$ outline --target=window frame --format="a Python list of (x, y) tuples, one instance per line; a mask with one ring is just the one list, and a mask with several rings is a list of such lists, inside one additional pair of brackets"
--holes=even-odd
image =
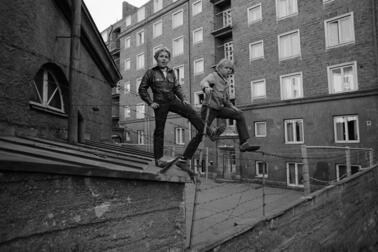
[[(205, 70), (204, 58), (197, 58), (199, 59), (195, 59), (193, 62), (193, 72), (194, 76), (197, 76), (202, 74), (206, 71)], [(196, 65), (198, 62), (202, 62), (202, 66), (203, 66), (202, 72), (196, 72)]]
[(141, 7), (137, 10), (136, 16), (137, 14), (137, 22), (140, 22), (145, 19), (146, 15), (145, 10), (145, 6)]
[(131, 110), (130, 106), (124, 106), (124, 113), (123, 114), (126, 121), (127, 118), (131, 118)]
[(178, 145), (185, 145), (185, 129), (181, 127), (175, 127), (175, 144)]
[(299, 14), (298, 1), (296, 0), (287, 0), (290, 1), (295, 1), (296, 5), (296, 12), (294, 12), (290, 14), (285, 16), (281, 16), (281, 17), (278, 15), (279, 11), (279, 5), (278, 1), (281, 1), (279, 0), (275, 0), (276, 6), (275, 4), (276, 10), (276, 19), (277, 21), (284, 20), (284, 19), (296, 16)]
[[(203, 27), (199, 27), (199, 28), (193, 30), (192, 33), (193, 41), (193, 45), (195, 45), (203, 42)], [(200, 31), (201, 33), (201, 40), (195, 41), (195, 33)]]
[[(325, 38), (326, 50), (327, 50), (344, 46), (352, 44), (355, 44), (356, 40), (355, 32), (354, 15), (353, 11), (341, 15), (324, 20), (324, 26)], [(351, 20), (352, 29), (353, 33), (353, 40), (347, 42), (339, 43), (336, 45), (329, 45), (328, 29), (328, 25), (327, 24), (331, 22), (345, 18), (345, 17), (350, 16)], [(338, 35), (340, 35), (340, 30), (338, 26)]]
[[(343, 93), (354, 92), (359, 90), (357, 63), (357, 61), (353, 61), (351, 62), (347, 62), (329, 66), (327, 66), (328, 88), (329, 94), (336, 94)], [(333, 69), (338, 68), (343, 68), (348, 66), (352, 66), (353, 77), (356, 83), (355, 84), (355, 89), (352, 89), (348, 91), (334, 92), (334, 84), (332, 80), (332, 76), (331, 74)]]
[(125, 38), (125, 49), (127, 49), (131, 47), (131, 37), (129, 36)]
[[(264, 40), (260, 40), (258, 41), (254, 41), (256, 42), (249, 43), (249, 60), (250, 62), (262, 59), (265, 59), (264, 44)], [(252, 46), (253, 46), (258, 44), (262, 44), (262, 56), (256, 58), (252, 58)]]
[[(258, 138), (262, 138), (267, 137), (267, 122), (265, 121), (257, 121), (255, 122), (254, 123), (254, 129), (255, 137)], [(257, 129), (257, 124), (263, 124), (265, 128), (265, 134), (261, 135), (258, 134)]]
[[(301, 42), (300, 31), (299, 29), (295, 29), (278, 35), (278, 54), (279, 60), (280, 62), (286, 60), (294, 59), (296, 58), (300, 58), (302, 57), (301, 52)], [(281, 37), (296, 33), (299, 34), (298, 35), (299, 54), (297, 55), (295, 55), (284, 57), (280, 54), (282, 54), (281, 49)]]
[[(174, 72), (177, 80), (180, 85), (183, 86), (184, 86), (185, 82), (185, 65), (183, 64), (181, 65), (180, 65), (173, 67)], [(178, 69), (182, 69), (183, 71), (182, 70), (183, 74), (183, 81), (181, 82), (180, 76), (177, 75), (176, 70)]]
[(124, 71), (129, 71), (131, 68), (131, 59), (129, 58), (125, 58), (124, 61)]
[[(259, 160), (256, 160), (255, 163), (255, 173), (257, 178), (268, 178), (268, 167), (267, 162)], [(264, 173), (260, 173), (258, 164), (263, 164), (266, 166), (261, 169), (265, 170), (265, 175)]]
[[(163, 0), (153, 0), (153, 12), (155, 13), (163, 9)], [(157, 5), (156, 2), (156, 1), (159, 1)]]
[[(359, 116), (357, 115), (343, 115), (339, 116), (335, 116), (333, 117), (334, 131), (334, 135), (335, 143), (359, 143), (360, 141), (360, 137), (359, 120)], [(337, 133), (337, 129), (336, 122), (337, 118), (342, 118), (343, 120), (344, 126), (347, 121), (349, 117), (355, 117), (356, 125), (357, 136), (357, 140), (348, 140), (350, 139), (342, 140), (338, 140), (337, 138), (338, 134)], [(348, 127), (345, 127), (346, 131), (346, 133), (345, 135), (349, 137), (348, 131)]]
[(145, 36), (144, 29), (141, 30), (140, 29), (137, 33), (136, 31), (136, 46), (140, 46), (144, 44), (145, 42)]
[[(255, 80), (251, 81), (251, 101), (252, 103), (257, 100), (261, 100), (266, 98), (267, 97), (266, 94), (266, 80), (265, 78), (263, 79)], [(254, 91), (253, 85), (257, 83), (261, 83), (259, 82), (263, 82), (264, 86), (265, 92), (264, 96), (254, 96), (253, 93), (253, 89)]]
[[(294, 187), (304, 188), (304, 184), (300, 184), (300, 183), (298, 175), (298, 165), (302, 165), (302, 179), (303, 177), (303, 168), (304, 164), (303, 163), (293, 162), (286, 162), (286, 172), (287, 182), (287, 186)], [(291, 184), (290, 181), (289, 176), (290, 178), (289, 168), (289, 164), (294, 164), (295, 170), (295, 184)]]
[(144, 145), (144, 136), (145, 138), (144, 130), (137, 130), (137, 144), (140, 145)]
[[(304, 97), (303, 82), (303, 73), (301, 72), (295, 72), (297, 73), (293, 73), (282, 75), (280, 75), (280, 89), (281, 100), (290, 100), (300, 99)], [(294, 76), (299, 76), (300, 84), (300, 96), (298, 97), (290, 98), (286, 98), (284, 99), (283, 94), (284, 90), (283, 85), (284, 85), (283, 80), (285, 78), (291, 77)]]
[[(141, 70), (145, 69), (145, 61), (144, 52), (137, 54), (136, 57), (136, 70)], [(138, 57), (140, 56), (143, 55), (143, 66), (139, 66), (140, 63), (139, 62)]]
[[(259, 3), (254, 5), (248, 8), (247, 9), (247, 20), (248, 26), (250, 26), (257, 23), (262, 22), (263, 18), (262, 13), (262, 4), (261, 2)], [(257, 20), (253, 20), (253, 21), (251, 20), (250, 11), (253, 9), (257, 8), (259, 7), (260, 16), (261, 18)]]
[[(172, 29), (175, 29), (181, 26), (183, 26), (184, 20), (184, 13), (183, 9), (179, 9), (181, 10), (178, 10), (172, 13)], [(174, 24), (175, 18), (174, 19), (175, 15), (179, 14), (180, 12), (182, 15), (182, 17), (179, 24)]]
[[(139, 103), (137, 104), (136, 105), (136, 119), (144, 119), (145, 117), (146, 110), (145, 109), (146, 108), (145, 103)], [(139, 109), (142, 110), (144, 111), (139, 111)], [(142, 107), (143, 109), (141, 109)]]
[[(303, 144), (304, 142), (304, 120), (302, 119), (285, 119), (284, 122), (284, 130), (285, 144)], [(297, 121), (301, 122), (302, 127), (301, 129), (302, 137), (301, 135), (302, 140), (301, 141), (297, 141), (296, 138), (297, 138), (297, 134), (295, 131), (295, 127), (293, 127), (293, 137), (294, 141), (288, 141), (288, 131), (287, 124), (290, 123), (294, 123), (299, 122)]]
[[(201, 13), (202, 11), (202, 0), (199, 0), (192, 3), (192, 16), (195, 16)], [(197, 4), (199, 3), (201, 7), (200, 6), (200, 11), (199, 11), (195, 13), (194, 11), (196, 3)]]
[[(185, 47), (184, 42), (184, 35), (182, 35), (178, 37), (173, 39), (172, 42), (172, 58), (175, 57), (180, 56), (184, 54)], [(179, 41), (177, 40), (182, 40), (182, 43), (180, 44), (182, 47), (182, 52), (177, 52), (177, 48), (175, 46), (175, 41)]]
[[(156, 38), (163, 35), (163, 23), (162, 19), (158, 20), (157, 22), (153, 23), (153, 38)], [(161, 26), (161, 32), (160, 34), (156, 34), (156, 25), (157, 25), (160, 24)]]

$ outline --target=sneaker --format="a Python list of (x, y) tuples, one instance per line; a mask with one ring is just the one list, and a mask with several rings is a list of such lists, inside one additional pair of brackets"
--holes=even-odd
[(244, 143), (239, 147), (241, 152), (252, 152), (257, 150), (260, 149), (260, 146), (255, 146), (251, 145), (247, 142)]
[(157, 160), (155, 160), (155, 166), (162, 168), (163, 168), (167, 165), (167, 161), (166, 161), (159, 159)]
[(209, 132), (208, 136), (210, 140), (214, 142), (215, 141), (216, 141), (219, 136), (225, 131), (226, 127), (227, 126), (223, 125), (219, 127), (218, 127), (214, 130), (210, 130), (209, 128)]

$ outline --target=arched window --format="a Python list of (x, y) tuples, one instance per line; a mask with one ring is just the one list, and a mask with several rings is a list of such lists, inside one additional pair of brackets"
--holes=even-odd
[(58, 112), (65, 113), (64, 101), (61, 87), (59, 83), (58, 79), (51, 70), (45, 68), (41, 68), (36, 75), (32, 83), (32, 92), (30, 100), (31, 104), (44, 107)]

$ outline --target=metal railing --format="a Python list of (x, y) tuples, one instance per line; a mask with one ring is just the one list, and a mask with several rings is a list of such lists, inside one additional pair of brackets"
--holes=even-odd
[(214, 30), (218, 30), (227, 27), (231, 27), (232, 25), (232, 21), (231, 8), (226, 10), (225, 10), (216, 14), (215, 17)]

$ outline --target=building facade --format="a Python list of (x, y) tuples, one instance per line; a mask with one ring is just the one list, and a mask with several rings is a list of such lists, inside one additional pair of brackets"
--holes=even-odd
[[(123, 92), (120, 96), (120, 126), (128, 129), (129, 143), (151, 145), (153, 136), (154, 120), (152, 112), (137, 95), (137, 88), (145, 71), (154, 65), (153, 52), (164, 45), (172, 51), (171, 66), (176, 69), (178, 77), (193, 106), (199, 107), (203, 96), (199, 87), (200, 80), (208, 74), (219, 60), (225, 57), (235, 61), (235, 74), (231, 78), (230, 95), (234, 103), (244, 111), (252, 143), (260, 145), (265, 153), (240, 154), (233, 121), (227, 121), (228, 129), (216, 144), (205, 141), (209, 151), (209, 160), (214, 162), (213, 172), (219, 177), (234, 178), (262, 179), (286, 186), (303, 187), (302, 174), (303, 164), (301, 145), (361, 148), (373, 148), (376, 157), (378, 144), (377, 129), (378, 92), (377, 79), (377, 8), (374, 0), (353, 1), (349, 0), (308, 1), (294, 0), (218, 0), (194, 0), (188, 1), (154, 0), (141, 7), (132, 15), (125, 17), (120, 36), (120, 71), (124, 77), (120, 84)], [(320, 181), (339, 180), (345, 172), (345, 150), (329, 151), (320, 148), (311, 152), (310, 176)], [(187, 143), (191, 136), (191, 129), (187, 122), (172, 114), (166, 124), (166, 145), (179, 147)], [(350, 161), (356, 170), (366, 166), (369, 153), (352, 152)]]

